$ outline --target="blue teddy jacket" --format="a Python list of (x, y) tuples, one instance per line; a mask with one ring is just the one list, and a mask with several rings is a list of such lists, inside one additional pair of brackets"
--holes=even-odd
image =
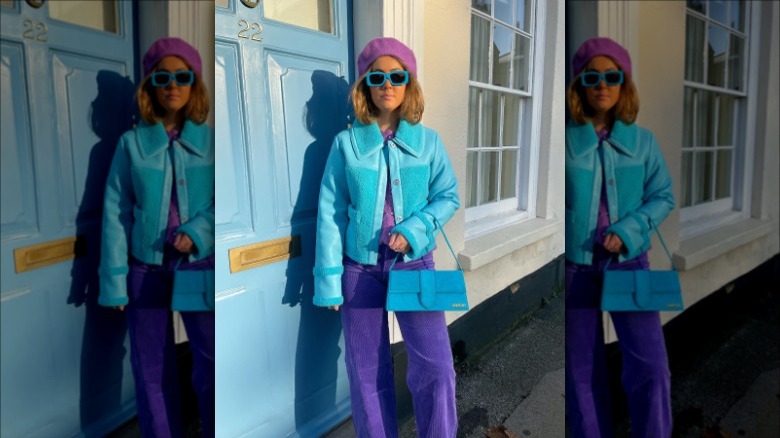
[(619, 256), (619, 261), (633, 259), (650, 248), (651, 221), (657, 226), (665, 219), (674, 207), (671, 179), (663, 156), (652, 133), (634, 124), (627, 125), (618, 120), (614, 124), (609, 138), (599, 148), (599, 139), (591, 123), (579, 124), (570, 120), (566, 128), (565, 213), (566, 238), (565, 243), (565, 258), (573, 263), (590, 265), (592, 260), (602, 180), (606, 183), (607, 201), (611, 224), (606, 231), (617, 235), (623, 241), (625, 249)]
[(172, 145), (161, 123), (151, 124), (142, 121), (139, 126), (123, 134), (113, 157), (106, 185), (102, 231), (99, 303), (104, 306), (115, 306), (128, 304), (127, 288), (128, 254), (147, 264), (161, 265), (173, 182), (177, 182), (178, 206), (182, 224), (177, 231), (186, 233), (192, 240), (198, 251), (190, 255), (191, 260), (201, 260), (214, 252), (214, 130), (205, 124), (198, 125), (188, 119), (184, 124), (180, 136)]
[(452, 216), (460, 204), (457, 192), (457, 181), (444, 146), (436, 132), (419, 124), (413, 125), (402, 119), (393, 140), (386, 144), (376, 123), (363, 124), (358, 121), (349, 129), (339, 133), (335, 139), (326, 164), (319, 195), (315, 264), (314, 268), (315, 286), (314, 304), (322, 307), (343, 304), (341, 279), (343, 268), (342, 262), (344, 254), (359, 263), (376, 265), (377, 261), (389, 166), (393, 206), (397, 225), (391, 231), (403, 234), (411, 248), (403, 257), (407, 261), (421, 257), (435, 248), (435, 236), (440, 232), (437, 223), (443, 226)]

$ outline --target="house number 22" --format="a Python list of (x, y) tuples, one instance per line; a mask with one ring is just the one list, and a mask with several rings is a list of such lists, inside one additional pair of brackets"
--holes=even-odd
[[(259, 35), (263, 30), (262, 26), (258, 22), (254, 22), (250, 24), (247, 20), (241, 19), (238, 23), (243, 29), (238, 32), (238, 37), (241, 38), (250, 39), (253, 41), (257, 41), (261, 42), (263, 39)], [(253, 29), (257, 29), (257, 31), (250, 35), (246, 34), (251, 30), (255, 30)]]
[(42, 42), (47, 42), (48, 40), (47, 34), (48, 30), (46, 24), (41, 22), (36, 23), (29, 19), (25, 19), (23, 23), (25, 30), (23, 34), (23, 38), (28, 39), (36, 40)]

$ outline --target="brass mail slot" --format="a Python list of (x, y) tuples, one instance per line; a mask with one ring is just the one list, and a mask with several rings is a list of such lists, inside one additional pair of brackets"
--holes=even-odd
[(15, 269), (16, 274), (48, 266), (65, 261), (73, 259), (78, 255), (82, 255), (85, 244), (83, 236), (74, 236), (43, 243), (14, 249)]
[(230, 272), (233, 273), (262, 266), (283, 260), (293, 258), (301, 255), (301, 240), (299, 235), (292, 236), (229, 249)]

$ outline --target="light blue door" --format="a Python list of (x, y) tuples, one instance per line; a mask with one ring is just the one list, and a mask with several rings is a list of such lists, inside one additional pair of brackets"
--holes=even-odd
[(134, 415), (133, 383), (129, 365), (123, 318), (118, 312), (97, 307), (97, 276), (103, 185), (119, 133), (130, 127), (134, 89), (133, 11), (132, 2), (102, 1), (0, 1), (1, 24), (0, 81), (1, 92), (2, 180), (0, 314), (1, 335), (0, 400), (0, 437), (46, 437), (101, 436)]
[(335, 134), (346, 127), (351, 64), (350, 6), (346, 0), (265, 0), (261, 2), (232, 0), (217, 1), (215, 24), (216, 154), (217, 300), (217, 437), (318, 437), (349, 415), (349, 392), (343, 360), (343, 346), (339, 314), (312, 306), (312, 273), (318, 192), (325, 161)]

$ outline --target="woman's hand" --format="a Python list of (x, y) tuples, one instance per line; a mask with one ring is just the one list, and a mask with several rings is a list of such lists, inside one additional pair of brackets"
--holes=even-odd
[(176, 237), (173, 244), (176, 249), (181, 253), (188, 254), (192, 252), (195, 247), (192, 240), (186, 233), (179, 232)]
[(406, 253), (409, 249), (409, 245), (407, 240), (402, 234), (398, 233), (393, 233), (390, 239), (389, 243), (389, 247), (395, 251), (399, 253)]
[(619, 236), (613, 233), (608, 233), (604, 241), (604, 246), (609, 252), (616, 253), (620, 253), (623, 249), (623, 243)]
[(329, 309), (336, 311), (339, 311), (340, 306), (338, 305), (334, 305), (336, 306), (329, 306)]
[(120, 311), (124, 311), (125, 309), (125, 305), (118, 305), (120, 306), (116, 306), (113, 308)]

